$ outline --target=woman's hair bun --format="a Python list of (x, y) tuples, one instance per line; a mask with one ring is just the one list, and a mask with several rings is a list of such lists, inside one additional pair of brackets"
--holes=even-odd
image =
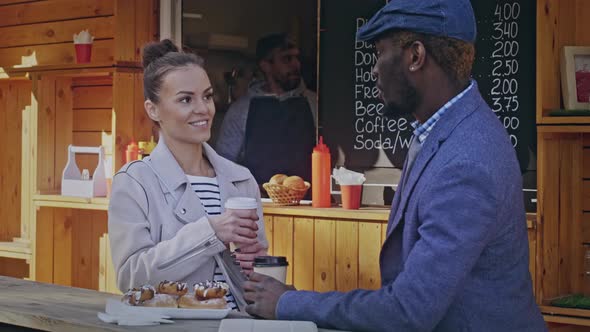
[(173, 52), (179, 52), (178, 47), (169, 39), (165, 39), (159, 42), (153, 42), (146, 45), (143, 49), (143, 60), (142, 62), (143, 68), (146, 68), (149, 64), (162, 57), (168, 53)]

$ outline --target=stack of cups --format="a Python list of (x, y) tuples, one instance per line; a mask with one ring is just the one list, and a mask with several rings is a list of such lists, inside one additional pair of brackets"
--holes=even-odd
[[(256, 199), (247, 197), (232, 197), (227, 200), (224, 205), (226, 210), (253, 210), (256, 214), (256, 210), (258, 206)], [(234, 252), (239, 246), (232, 242), (230, 244), (230, 252)]]

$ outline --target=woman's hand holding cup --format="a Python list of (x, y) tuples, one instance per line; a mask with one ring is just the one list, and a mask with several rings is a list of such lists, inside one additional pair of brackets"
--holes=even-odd
[(209, 216), (208, 219), (217, 237), (223, 242), (227, 244), (233, 242), (240, 243), (246, 245), (252, 245), (258, 243), (257, 236), (258, 226), (256, 223), (258, 216), (255, 210), (233, 209), (229, 209), (220, 215), (216, 216)]

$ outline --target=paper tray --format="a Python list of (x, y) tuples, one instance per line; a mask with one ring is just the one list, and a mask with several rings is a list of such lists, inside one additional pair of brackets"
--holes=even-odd
[(230, 308), (222, 309), (196, 309), (174, 308), (144, 307), (127, 305), (116, 299), (107, 299), (105, 312), (108, 314), (115, 315), (127, 314), (131, 315), (135, 314), (144, 316), (147, 315), (158, 315), (170, 317), (172, 319), (221, 319), (226, 317), (231, 310)]

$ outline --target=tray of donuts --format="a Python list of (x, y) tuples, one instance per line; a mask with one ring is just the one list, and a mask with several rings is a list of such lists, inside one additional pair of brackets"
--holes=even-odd
[(162, 281), (157, 286), (147, 285), (127, 291), (120, 300), (108, 299), (105, 310), (107, 314), (127, 314), (131, 315), (135, 313), (139, 315), (152, 314), (177, 319), (222, 319), (232, 310), (227, 307), (225, 296), (229, 289), (227, 283), (207, 281), (194, 284), (192, 289), (185, 283), (169, 281)]

